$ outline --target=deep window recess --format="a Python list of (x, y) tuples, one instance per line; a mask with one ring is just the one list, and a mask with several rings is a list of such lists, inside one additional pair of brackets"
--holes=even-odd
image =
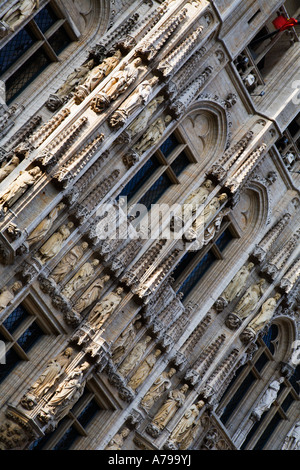
[(190, 164), (194, 162), (190, 156), (186, 148), (186, 144), (182, 144), (177, 136), (174, 133), (169, 136), (155, 153), (147, 161), (135, 175), (131, 179), (117, 197), (127, 197), (127, 203), (131, 205), (139, 203), (145, 205), (148, 210), (151, 208), (151, 205), (156, 203), (165, 192), (169, 188), (173, 185), (181, 183), (179, 179), (181, 174)]
[(220, 402), (222, 407), (223, 403), (223, 411), (220, 418), (224, 426), (232, 416), (239, 405), (249, 391), (260, 377), (265, 367), (273, 357), (275, 350), (274, 343), (278, 335), (278, 327), (275, 325), (272, 326), (263, 338), (258, 340), (257, 344), (259, 348), (254, 357), (252, 362), (246, 364), (238, 370), (235, 378), (229, 385)]
[(59, 61), (59, 54), (76, 38), (70, 26), (57, 8), (56, 4), (53, 0), (41, 10), (19, 31), (4, 45), (0, 52), (0, 79), (4, 81), (6, 86), (6, 100), (8, 104), (20, 94), (49, 64)]
[(234, 239), (234, 231), (229, 220), (224, 220), (219, 233), (216, 239), (208, 244), (205, 248), (196, 252), (187, 252), (176, 267), (172, 274), (172, 276), (175, 280), (174, 286), (176, 290), (182, 292), (185, 297), (192, 291), (199, 281), (213, 264), (219, 260), (225, 259), (223, 253), (228, 244)]
[(91, 422), (99, 413), (101, 409), (95, 398), (94, 392), (89, 391), (88, 386), (86, 386), (83, 394), (66, 416), (60, 421), (58, 427), (52, 432), (37, 440), (31, 445), (30, 450), (68, 450), (82, 437), (86, 437), (88, 434), (88, 427)]
[[(220, 402), (219, 410), (221, 411), (220, 420), (226, 426), (231, 426), (235, 416), (241, 412), (243, 405), (249, 394), (254, 394), (256, 386), (263, 377), (265, 372), (266, 367), (271, 366), (277, 350), (276, 348), (279, 336), (279, 329), (274, 323), (263, 338), (259, 338), (257, 342), (258, 349), (254, 355), (253, 359), (238, 370), (236, 376), (226, 390)], [(262, 450), (267, 446), (270, 439), (277, 431), (278, 426), (285, 420), (289, 420), (289, 414), (293, 413), (293, 406), (299, 399), (299, 386), (297, 382), (300, 376), (300, 367), (298, 366), (294, 371), (290, 378), (286, 378), (281, 385), (275, 401), (272, 405), (270, 409), (263, 413), (259, 421), (255, 422), (241, 446), (241, 450), (249, 449)]]
[(45, 334), (39, 325), (36, 316), (29, 313), (29, 311), (21, 304), (12, 312), (0, 326), (0, 340), (5, 343), (5, 364), (0, 364), (0, 384), (22, 360), (29, 360), (28, 353), (37, 341)]

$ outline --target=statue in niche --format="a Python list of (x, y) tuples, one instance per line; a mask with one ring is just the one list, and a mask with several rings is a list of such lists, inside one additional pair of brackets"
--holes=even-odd
[(89, 306), (93, 304), (96, 300), (98, 300), (103, 289), (105, 283), (110, 279), (110, 275), (104, 275), (103, 277), (96, 279), (86, 292), (84, 292), (81, 296), (76, 302), (73, 308), (76, 312), (80, 313), (84, 310)]
[(69, 237), (71, 233), (70, 229), (73, 228), (74, 224), (73, 222), (68, 222), (67, 225), (62, 225), (47, 241), (39, 250), (40, 256), (39, 256), (42, 263), (44, 263), (58, 254), (62, 247), (63, 242)]
[(105, 448), (105, 450), (121, 450), (122, 447), (124, 443), (125, 438), (129, 435), (130, 431), (127, 427), (123, 428), (119, 434), (117, 434), (113, 437), (109, 443)]
[(179, 422), (173, 431), (169, 439), (179, 445), (180, 448), (185, 448), (185, 443), (190, 440), (190, 435), (193, 430), (193, 427), (195, 427), (195, 421), (199, 414), (205, 403), (202, 399), (200, 401), (193, 405), (188, 408)]
[(149, 355), (138, 368), (137, 370), (131, 378), (128, 384), (129, 386), (132, 390), (136, 390), (146, 379), (152, 370), (156, 362), (158, 357), (160, 356), (161, 352), (158, 348), (155, 352)]
[(264, 302), (258, 315), (252, 320), (248, 326), (248, 327), (253, 329), (256, 333), (260, 331), (265, 325), (267, 325), (272, 318), (277, 306), (277, 303), (281, 296), (279, 293), (276, 293), (274, 297), (269, 298), (266, 302)]
[(36, 243), (44, 238), (51, 228), (58, 215), (59, 212), (65, 207), (65, 203), (61, 203), (54, 207), (50, 212), (46, 218), (41, 221), (38, 225), (31, 233), (27, 238), (27, 242), (29, 246), (29, 247)]
[(116, 50), (112, 56), (105, 58), (101, 64), (97, 66), (92, 68), (85, 80), (82, 84), (78, 85), (77, 89), (74, 95), (74, 99), (76, 104), (80, 104), (98, 85), (105, 77), (109, 75), (112, 71), (119, 63), (122, 57), (120, 50)]
[(118, 363), (120, 359), (124, 356), (129, 346), (133, 343), (136, 336), (136, 332), (141, 328), (142, 324), (139, 320), (141, 317), (141, 315), (138, 315), (133, 323), (132, 321), (113, 344), (111, 351), (112, 359), (114, 363)]
[(39, 0), (20, 0), (10, 8), (0, 20), (8, 24), (11, 30), (14, 31), (25, 19), (31, 15), (33, 11), (39, 9)]
[(261, 279), (258, 283), (250, 286), (245, 293), (235, 308), (233, 313), (242, 320), (246, 318), (255, 308), (260, 298), (263, 294), (262, 288), (265, 283), (265, 279)]
[(0, 182), (1, 182), (17, 167), (20, 162), (20, 160), (17, 156), (13, 156), (6, 164), (4, 161), (0, 169)]
[(144, 354), (148, 344), (151, 340), (151, 336), (147, 336), (146, 338), (135, 345), (135, 346), (130, 353), (125, 359), (121, 365), (118, 370), (119, 374), (125, 377), (131, 372), (136, 365), (141, 359), (143, 355)]
[(189, 195), (186, 199), (183, 204), (183, 211), (184, 221), (187, 222), (194, 216), (199, 208), (206, 200), (212, 188), (212, 181), (208, 179), (198, 188)]
[(129, 86), (134, 83), (138, 76), (141, 70), (145, 70), (145, 67), (141, 67), (142, 61), (140, 58), (135, 58), (131, 63), (127, 64), (124, 63), (118, 71), (112, 74), (110, 80), (106, 84), (93, 99), (91, 105), (91, 109), (97, 113), (102, 111), (105, 107), (109, 106), (111, 101), (117, 99), (119, 95), (126, 91)]
[(42, 172), (38, 166), (37, 166), (29, 170), (21, 171), (19, 176), (11, 183), (5, 192), (1, 195), (0, 200), (0, 207), (4, 213), (18, 200), (29, 187), (33, 185), (42, 174)]
[(0, 297), (0, 312), (6, 308), (7, 306), (11, 304), (16, 294), (22, 287), (22, 282), (18, 281), (16, 281), (9, 287), (5, 287), (1, 290)]
[(84, 287), (85, 287), (94, 274), (94, 268), (98, 266), (100, 262), (98, 259), (94, 259), (91, 263), (87, 261), (71, 279), (66, 285), (62, 291), (62, 293), (65, 297), (70, 298), (77, 292)]
[(240, 295), (242, 291), (245, 286), (250, 274), (253, 267), (254, 267), (254, 263), (250, 262), (245, 266), (242, 267), (233, 278), (223, 292), (221, 296), (223, 298), (229, 303), (230, 302)]
[(65, 348), (67, 349), (49, 362), (44, 372), (40, 376), (36, 382), (29, 388), (28, 394), (32, 394), (39, 398), (45, 395), (63, 373), (70, 362), (73, 351), (72, 348)]
[(201, 213), (195, 220), (192, 225), (192, 227), (196, 232), (199, 230), (203, 229), (204, 227), (207, 223), (216, 213), (224, 202), (227, 201), (228, 197), (226, 193), (222, 193), (221, 195), (217, 196), (214, 197)]
[(145, 130), (150, 119), (153, 114), (156, 110), (159, 105), (164, 101), (164, 97), (162, 96), (158, 96), (153, 100), (149, 103), (149, 104), (140, 114), (128, 127), (126, 131), (131, 137)]
[(285, 439), (282, 449), (283, 450), (299, 450), (300, 448), (300, 421), (298, 421), (288, 434)]
[(179, 389), (172, 390), (168, 395), (168, 399), (166, 401), (158, 411), (154, 417), (152, 423), (161, 430), (164, 428), (175, 414), (179, 407), (183, 405), (185, 401), (185, 395), (189, 387), (185, 384)]
[(52, 272), (50, 276), (56, 283), (60, 283), (64, 278), (74, 267), (82, 257), (85, 251), (88, 247), (88, 242), (83, 242), (82, 244), (74, 247), (65, 255)]
[(155, 84), (157, 83), (159, 77), (154, 77), (150, 79), (143, 81), (135, 90), (120, 106), (115, 112), (110, 119), (110, 124), (112, 127), (121, 126), (124, 124), (127, 119), (139, 109), (146, 105), (147, 102)]
[(166, 124), (167, 124), (173, 119), (169, 114), (164, 118), (160, 117), (150, 125), (147, 131), (143, 135), (139, 141), (134, 145), (133, 150), (140, 154), (142, 154), (147, 150), (157, 143), (162, 136), (166, 128)]
[(98, 303), (94, 307), (89, 314), (88, 319), (89, 324), (95, 329), (99, 329), (110, 316), (120, 303), (122, 299), (123, 288), (119, 287), (115, 292), (111, 292), (106, 296)]
[(260, 420), (261, 417), (264, 412), (268, 410), (276, 399), (282, 383), (283, 383), (284, 379), (282, 376), (279, 380), (275, 380), (271, 382), (269, 386), (261, 398), (258, 404), (252, 412), (253, 417), (257, 420)]
[(58, 387), (56, 391), (46, 405), (41, 411), (39, 416), (41, 417), (42, 421), (47, 421), (53, 417), (58, 421), (68, 414), (70, 410), (83, 393), (86, 382), (84, 378), (84, 373), (91, 365), (87, 362), (84, 363), (76, 367)]
[(168, 372), (164, 372), (155, 380), (150, 388), (141, 401), (141, 406), (145, 411), (149, 412), (152, 407), (156, 401), (160, 398), (165, 391), (170, 388), (172, 383), (170, 379), (176, 373), (176, 369), (172, 368)]

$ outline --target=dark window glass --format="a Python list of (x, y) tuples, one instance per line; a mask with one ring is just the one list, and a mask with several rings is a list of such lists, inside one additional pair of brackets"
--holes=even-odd
[(232, 241), (233, 237), (229, 229), (226, 229), (220, 236), (216, 241), (215, 243), (218, 248), (221, 252), (226, 248), (228, 244)]
[(239, 388), (238, 389), (232, 397), (225, 408), (221, 417), (221, 420), (223, 424), (227, 424), (226, 423), (241, 401), (249, 389), (255, 381), (256, 380), (252, 372), (250, 370), (250, 372), (246, 377)]
[(42, 32), (44, 33), (56, 22), (58, 18), (57, 17), (50, 6), (51, 5), (48, 5), (35, 15), (34, 20)]
[(285, 413), (286, 411), (287, 413), (287, 411), (292, 404), (294, 403), (294, 399), (292, 395), (290, 394), (289, 393), (283, 402), (281, 406), (281, 407)]
[(174, 134), (171, 134), (164, 142), (161, 146), (160, 149), (162, 153), (163, 153), (165, 157), (168, 157), (171, 153), (179, 144), (179, 143)]
[(68, 45), (69, 45), (71, 41), (64, 28), (60, 27), (51, 37), (48, 42), (58, 56)]
[(42, 49), (39, 49), (6, 81), (6, 90), (7, 104), (20, 93), (43, 71), (50, 62), (49, 58), (45, 54)]
[(99, 410), (99, 407), (95, 400), (91, 400), (85, 408), (78, 417), (78, 420), (80, 424), (84, 427), (86, 427), (88, 424), (93, 418)]
[(7, 318), (3, 323), (3, 326), (11, 333), (13, 333), (17, 328), (29, 315), (25, 308), (21, 305), (19, 305)]
[(178, 290), (184, 294), (184, 297), (187, 296), (196, 285), (201, 278), (203, 276), (216, 260), (215, 255), (210, 251), (203, 257)]
[(256, 369), (260, 372), (263, 368), (268, 362), (269, 360), (266, 354), (262, 353), (259, 358), (255, 364)]
[(280, 423), (282, 419), (278, 412), (275, 415), (266, 428), (264, 432), (256, 444), (254, 448), (254, 450), (262, 450), (265, 446), (272, 435), (275, 431), (277, 427)]
[(18, 59), (32, 46), (35, 40), (33, 36), (30, 32), (28, 28), (24, 28), (15, 35), (0, 51), (0, 74), (2, 74)]
[(139, 201), (139, 204), (142, 204), (150, 210), (151, 204), (155, 204), (164, 193), (171, 185), (172, 184), (167, 175), (163, 174), (155, 181), (155, 182)]
[(0, 364), (0, 383), (4, 380), (19, 362), (21, 361), (19, 356), (17, 354), (13, 349), (14, 348), (10, 348), (6, 353), (5, 358), (5, 364)]
[(174, 162), (170, 165), (176, 176), (178, 177), (181, 173), (190, 163), (190, 162), (185, 153), (183, 152), (181, 152), (178, 157), (174, 160)]
[(300, 382), (300, 366), (298, 366), (295, 370), (293, 374), (290, 378), (289, 381), (295, 390), (299, 395), (300, 392), (300, 386), (299, 388)]
[(256, 421), (252, 428), (251, 429), (241, 447), (241, 450), (244, 450), (258, 429), (262, 424), (268, 413), (264, 412), (259, 421)]
[(274, 353), (274, 345), (271, 343), (277, 338), (278, 334), (278, 328), (276, 325), (272, 325), (270, 329), (268, 331), (263, 337), (263, 340), (268, 348), (273, 355)]
[(76, 430), (74, 426), (71, 426), (65, 433), (63, 436), (55, 446), (52, 450), (68, 450), (74, 442), (80, 435), (78, 431)]
[(30, 349), (34, 344), (43, 334), (43, 332), (38, 325), (34, 322), (30, 326), (20, 337), (17, 342), (22, 348), (25, 352), (29, 351)]
[(159, 164), (155, 157), (151, 157), (143, 166), (133, 177), (127, 184), (122, 191), (119, 196), (127, 196), (128, 201), (133, 197), (136, 192), (140, 189), (159, 166)]
[(195, 253), (193, 252), (187, 252), (180, 261), (176, 267), (172, 274), (172, 277), (176, 280), (178, 279), (181, 274), (194, 258), (195, 257)]

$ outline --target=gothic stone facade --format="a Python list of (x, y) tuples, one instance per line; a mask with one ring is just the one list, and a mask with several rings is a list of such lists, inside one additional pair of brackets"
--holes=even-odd
[(240, 0), (103, 0), (3, 0), (0, 9), (0, 53), (1, 79), (0, 258), (1, 265), (0, 324), (1, 352), (0, 375), (0, 449), (182, 449), (297, 449), (299, 445), (299, 373), (298, 358), (299, 332), (300, 140), (299, 91), (300, 46), (297, 27), (263, 38), (276, 29), (273, 22), (282, 16), (297, 17), (300, 13), (296, 1), (263, 0), (248, 2)]

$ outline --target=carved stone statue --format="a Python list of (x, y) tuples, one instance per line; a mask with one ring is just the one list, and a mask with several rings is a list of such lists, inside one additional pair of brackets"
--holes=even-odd
[(36, 382), (31, 386), (28, 392), (30, 394), (32, 394), (39, 398), (46, 394), (51, 387), (52, 387), (59, 377), (63, 374), (71, 359), (70, 359), (73, 351), (72, 348), (68, 348), (60, 354), (54, 359), (49, 362), (44, 372), (40, 376)]
[(5, 287), (1, 290), (0, 297), (0, 312), (5, 309), (8, 305), (10, 305), (14, 298), (16, 294), (16, 292), (22, 288), (22, 283), (19, 281), (17, 281), (13, 283), (11, 287)]
[(62, 259), (54, 269), (51, 274), (50, 277), (57, 283), (61, 282), (64, 278), (73, 268), (82, 257), (85, 251), (88, 247), (88, 242), (83, 242), (83, 243), (72, 248)]
[(119, 63), (122, 57), (121, 51), (117, 50), (111, 57), (105, 58), (101, 64), (95, 67), (89, 72), (87, 77), (83, 83), (77, 87), (77, 89), (74, 95), (74, 99), (76, 104), (80, 104), (98, 85), (105, 77), (109, 75), (112, 71)]
[(28, 245), (31, 246), (44, 238), (48, 232), (51, 228), (58, 215), (59, 211), (63, 209), (66, 205), (64, 203), (60, 203), (54, 208), (50, 212), (46, 218), (41, 221), (38, 225), (31, 233), (28, 237), (27, 240)]
[(94, 329), (99, 329), (120, 303), (122, 299), (121, 295), (123, 291), (123, 287), (119, 287), (115, 292), (111, 292), (106, 296), (98, 303), (95, 306), (90, 313), (88, 317), (88, 321)]
[(283, 450), (299, 450), (300, 448), (300, 421), (298, 421), (288, 434), (285, 439), (282, 449)]
[(137, 78), (139, 74), (140, 70), (144, 69), (144, 67), (141, 67), (142, 61), (140, 58), (135, 58), (131, 63), (127, 64), (123, 64), (119, 70), (111, 75), (111, 77), (106, 84), (93, 99), (91, 105), (91, 109), (96, 112), (100, 112), (109, 105), (111, 101), (117, 99), (119, 95), (123, 93)]
[(176, 369), (172, 368), (168, 372), (164, 372), (155, 380), (150, 388), (141, 401), (141, 405), (148, 413), (156, 401), (160, 398), (165, 391), (170, 388), (171, 384), (172, 384), (170, 378), (176, 373)]
[(57, 255), (61, 249), (63, 242), (71, 235), (70, 229), (74, 226), (73, 222), (68, 222), (67, 225), (62, 225), (57, 232), (55, 232), (39, 250), (41, 262), (45, 263), (50, 259)]
[(247, 265), (248, 266), (243, 266), (233, 278), (221, 295), (228, 303), (232, 301), (235, 298), (240, 295), (245, 285), (253, 267), (255, 266), (252, 262)]
[(114, 127), (123, 125), (127, 119), (139, 109), (140, 109), (147, 103), (154, 86), (158, 82), (158, 77), (154, 77), (150, 79), (143, 81), (135, 90), (120, 106), (110, 119), (110, 126)]
[(154, 353), (151, 354), (145, 359), (131, 378), (128, 384), (133, 390), (136, 390), (146, 379), (150, 373), (154, 366), (156, 362), (158, 357), (160, 356), (161, 352), (158, 348)]
[(200, 410), (205, 405), (204, 401), (200, 400), (198, 403), (194, 404), (188, 408), (179, 422), (173, 431), (169, 439), (177, 444), (184, 444), (184, 442), (188, 440), (189, 434), (191, 433), (192, 429), (195, 425), (195, 421), (200, 412)]
[(145, 130), (150, 119), (153, 114), (156, 110), (159, 105), (160, 104), (164, 101), (164, 97), (160, 95), (150, 102), (149, 104), (139, 115), (128, 127), (126, 130), (130, 135), (131, 137)]
[(216, 213), (220, 208), (223, 203), (228, 199), (228, 197), (226, 193), (222, 193), (221, 195), (217, 196), (214, 197), (210, 202), (204, 209), (200, 215), (195, 220), (192, 225), (192, 227), (196, 232), (199, 231), (204, 228), (204, 227), (207, 223)]
[(210, 192), (212, 185), (212, 181), (208, 179), (198, 188), (189, 195), (185, 200), (183, 204), (183, 211), (184, 221), (187, 222), (194, 216), (197, 210), (206, 200)]
[(263, 293), (262, 287), (265, 283), (265, 279), (260, 279), (259, 283), (250, 286), (245, 293), (235, 308), (233, 313), (239, 317), (240, 319), (244, 319), (254, 310), (256, 305)]
[(94, 65), (94, 61), (90, 59), (86, 64), (82, 65), (77, 68), (73, 69), (75, 70), (69, 74), (66, 80), (56, 93), (55, 95), (59, 96), (61, 98), (65, 97), (67, 95), (73, 91), (75, 87), (84, 81), (87, 75), (90, 71)]
[(119, 374), (125, 377), (131, 372), (136, 365), (141, 359), (146, 349), (148, 344), (151, 340), (151, 336), (147, 336), (146, 338), (135, 345), (131, 352), (125, 359), (121, 365), (118, 370)]
[(9, 162), (2, 164), (1, 168), (0, 169), (0, 182), (1, 182), (17, 167), (20, 162), (20, 160), (17, 156), (13, 156)]
[(166, 126), (173, 118), (169, 115), (164, 118), (160, 117), (150, 125), (148, 129), (143, 135), (139, 141), (135, 144), (133, 148), (137, 153), (141, 154), (156, 144), (163, 134), (165, 130)]
[(3, 21), (9, 25), (13, 32), (25, 19), (31, 15), (34, 10), (39, 8), (39, 0), (19, 0), (16, 4), (11, 7), (1, 19)]
[(274, 297), (269, 298), (266, 302), (264, 302), (258, 315), (249, 323), (248, 327), (252, 328), (256, 333), (260, 331), (265, 325), (267, 325), (272, 318), (277, 306), (277, 303), (281, 296), (279, 293), (276, 293)]
[(264, 412), (268, 410), (276, 399), (282, 382), (285, 380), (282, 376), (279, 380), (275, 380), (271, 382), (269, 386), (261, 398), (258, 404), (254, 409), (252, 412), (252, 416), (257, 420), (260, 420), (261, 417)]
[(84, 378), (84, 373), (91, 365), (87, 362), (86, 362), (76, 367), (58, 387), (56, 391), (45, 407), (41, 411), (39, 417), (46, 422), (53, 418), (60, 421), (70, 410), (83, 393), (86, 381)]
[(179, 390), (177, 389), (169, 392), (168, 397), (166, 401), (158, 411), (154, 417), (152, 423), (161, 430), (163, 429), (174, 415), (179, 407), (183, 406), (185, 399), (185, 395), (189, 387), (185, 383)]
[(98, 300), (103, 289), (105, 283), (110, 279), (110, 275), (104, 275), (103, 277), (96, 279), (86, 292), (84, 292), (81, 296), (76, 302), (73, 308), (79, 313), (80, 313), (89, 306), (93, 304), (96, 300)]
[(94, 274), (94, 268), (100, 264), (99, 259), (94, 259), (91, 263), (87, 261), (71, 279), (66, 285), (62, 291), (62, 293), (65, 297), (70, 298), (78, 291), (87, 285), (87, 284)]
[(111, 352), (112, 359), (114, 363), (118, 363), (120, 359), (124, 356), (128, 348), (133, 342), (136, 336), (136, 332), (141, 328), (142, 324), (139, 320), (142, 316), (138, 315), (133, 323), (131, 322), (114, 343), (112, 347)]
[(115, 435), (111, 440), (107, 446), (106, 445), (105, 450), (119, 450), (122, 448), (125, 438), (129, 435), (130, 431), (129, 429), (125, 427), (125, 428), (122, 429), (120, 433)]
[(33, 185), (42, 174), (42, 172), (38, 166), (37, 166), (27, 171), (21, 171), (19, 176), (11, 183), (5, 192), (1, 195), (0, 200), (0, 206), (3, 210), (5, 212), (17, 201), (28, 188)]

